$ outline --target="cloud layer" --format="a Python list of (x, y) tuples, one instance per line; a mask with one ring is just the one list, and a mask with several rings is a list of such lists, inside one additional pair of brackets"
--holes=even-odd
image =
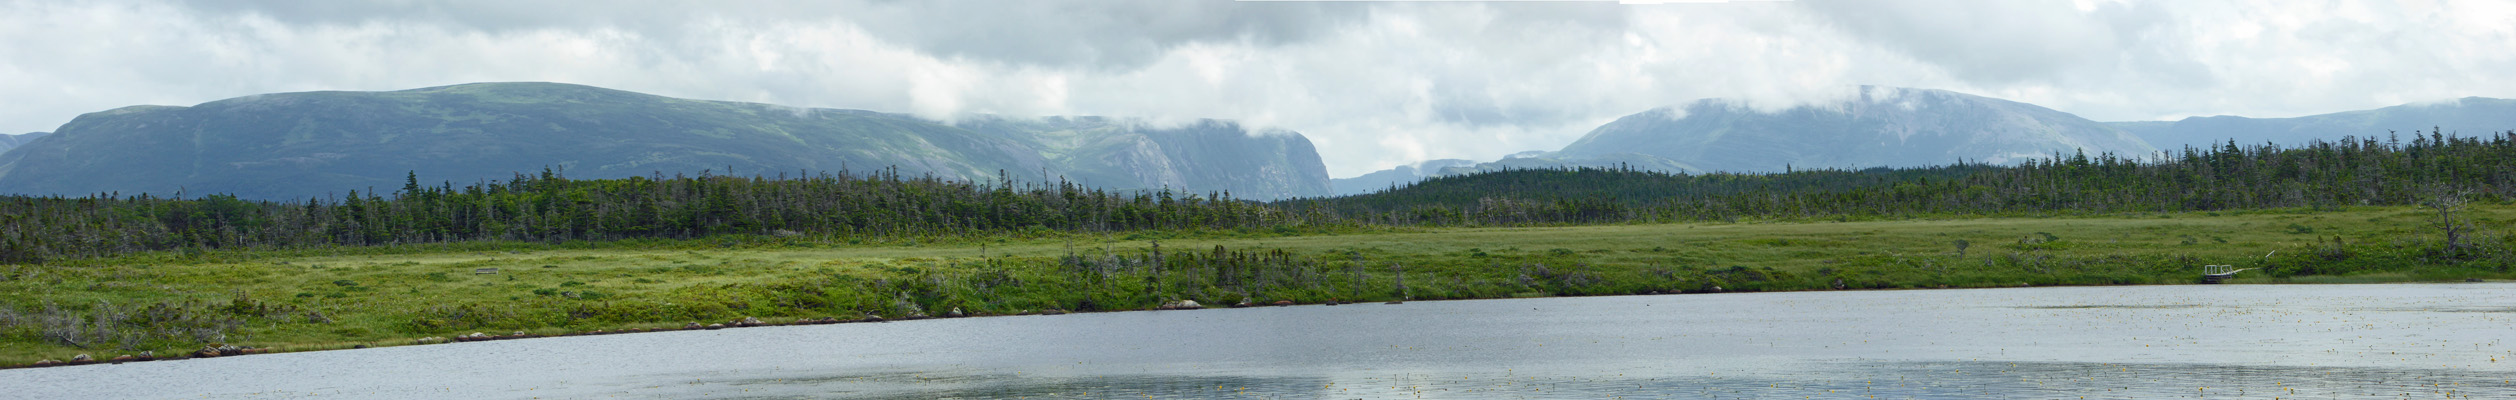
[(2173, 2), (2059, 1), (1826, 1), (1714, 4), (1132, 1), (702, 2), (658, 1), (194, 1), (190, 2), (0, 0), (0, 93), (13, 100), (0, 109), (0, 132), (47, 131), (79, 114), (135, 104), (185, 105), (256, 93), (319, 90), (389, 90), (483, 81), (550, 81), (586, 84), (679, 97), (905, 112), (946, 119), (966, 114), (1131, 116), (1173, 121), (1218, 117), (1304, 133), (1318, 144), (1332, 174), (1343, 177), (1433, 157), (1487, 159), (1518, 151), (1557, 148), (1614, 117), (1706, 97), (1738, 98), (1764, 108), (1832, 99), (1861, 84), (1941, 88), (2035, 103), (2101, 120), (2164, 119), (2195, 115), (2290, 116), (2468, 96), (2516, 97), (2516, 5), (2498, 1)]

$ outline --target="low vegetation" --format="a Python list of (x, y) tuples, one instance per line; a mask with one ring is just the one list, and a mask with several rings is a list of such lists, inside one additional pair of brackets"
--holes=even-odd
[(2516, 278), (2504, 228), (2516, 220), (2516, 205), (2477, 202), (2454, 209), (2463, 236), (2449, 247), (2434, 206), (2342, 207), (2163, 213), (2139, 212), (2055, 217), (1925, 218), (1839, 222), (1827, 219), (1748, 219), (1735, 222), (1516, 227), (1355, 228), (1341, 231), (1279, 230), (1259, 227), (864, 239), (836, 236), (721, 235), (689, 239), (549, 242), (500, 241), (290, 249), (167, 251), (0, 267), (0, 292), (29, 294), (0, 299), (0, 364), (18, 365), (81, 354), (181, 354), (213, 343), (300, 350), (407, 344), (476, 332), (549, 334), (717, 323), (755, 316), (773, 322), (825, 317), (999, 315), (1049, 311), (1142, 310), (1183, 298), (1211, 306), (1282, 301), (1304, 303), (1658, 293), (2192, 283), (2202, 263), (2250, 267), (2235, 283), (2439, 281)]

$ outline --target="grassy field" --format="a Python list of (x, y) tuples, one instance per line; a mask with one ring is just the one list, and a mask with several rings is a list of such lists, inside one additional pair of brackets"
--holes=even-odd
[[(286, 351), (414, 344), (418, 338), (455, 336), (472, 332), (554, 334), (630, 328), (669, 328), (755, 316), (773, 322), (824, 317), (943, 315), (954, 308), (973, 315), (1143, 309), (1181, 298), (1217, 306), (1248, 300), (1261, 303), (1708, 292), (2060, 285), (2193, 283), (2201, 263), (2263, 269), (2243, 274), (2234, 283), (2347, 283), (2511, 278), (2507, 237), (2485, 233), (2476, 240), (2500, 256), (2440, 256), (2433, 212), (2405, 207), (2351, 209), (1835, 222), (1764, 222), (1556, 227), (1393, 229), (1334, 235), (1305, 235), (1260, 231), (1152, 232), (1034, 237), (867, 241), (842, 238), (748, 238), (583, 246), (507, 243), (196, 254), (171, 253), (45, 265), (0, 265), (0, 335), (0, 366), (90, 354), (100, 359), (146, 351), (173, 356), (218, 342)], [(2468, 209), (2466, 220), (2489, 233), (2516, 224), (2516, 207), (2497, 205)]]

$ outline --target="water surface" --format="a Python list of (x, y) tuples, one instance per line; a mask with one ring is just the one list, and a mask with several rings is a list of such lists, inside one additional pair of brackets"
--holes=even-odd
[(1466, 398), (2118, 398), (2516, 398), (2516, 283), (2466, 284), (2151, 286), (1717, 294), (1453, 301), (956, 319), (555, 338), (0, 371), (0, 397), (37, 398), (415, 398)]

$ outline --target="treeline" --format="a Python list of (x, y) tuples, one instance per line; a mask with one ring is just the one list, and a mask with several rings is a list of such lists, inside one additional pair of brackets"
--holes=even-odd
[(244, 200), (224, 195), (183, 198), (100, 195), (80, 198), (0, 196), (0, 262), (24, 263), (178, 249), (283, 248), (401, 244), (482, 240), (557, 241), (644, 238), (692, 238), (729, 234), (905, 237), (1035, 231), (1113, 231), (1276, 226), (1288, 220), (1281, 210), (1219, 193), (1203, 196), (1161, 192), (1096, 190), (1067, 182), (1023, 185), (1007, 180), (987, 184), (922, 177), (902, 177), (894, 170), (860, 176), (827, 174), (801, 178), (688, 176), (590, 180), (571, 180), (556, 171), (457, 188), (449, 184), (423, 186), (414, 174), (400, 191), (390, 194), (351, 192), (343, 198), (277, 202)]
[(250, 201), (220, 194), (195, 198), (99, 195), (78, 198), (0, 196), (0, 263), (28, 263), (180, 249), (299, 248), (493, 240), (558, 241), (704, 237), (714, 235), (912, 237), (938, 235), (1381, 225), (1513, 225), (1737, 220), (1745, 218), (1882, 217), (1922, 215), (1985, 215), (2030, 212), (2153, 212), (2285, 207), (2416, 204), (2449, 196), (2490, 202), (2516, 198), (2516, 131), (2481, 137), (2455, 137), (2433, 131), (2407, 141), (2350, 138), (2295, 147), (2223, 145), (2144, 157), (2062, 155), (2011, 166), (1968, 164), (1927, 168), (1801, 171), (1779, 174), (1676, 174), (1623, 169), (1516, 170), (1437, 178), (1395, 190), (1356, 196), (1261, 203), (1234, 199), (1227, 193), (1182, 194), (1165, 191), (1102, 191), (1070, 183), (969, 182), (897, 175), (897, 171), (795, 177), (663, 176), (597, 180), (570, 180), (557, 171), (465, 186), (425, 185), (414, 174), (399, 191), (291, 201)]
[(1975, 215), (2044, 212), (2163, 212), (2261, 208), (2423, 204), (2447, 197), (2481, 201), (2516, 199), (2516, 130), (2483, 137), (2456, 137), (2433, 131), (2407, 141), (2352, 138), (2293, 147), (2227, 144), (2136, 159), (2113, 155), (2057, 155), (2012, 166), (1966, 164), (1928, 168), (1800, 171), (1782, 174), (1677, 174), (1621, 169), (1522, 170), (1435, 178), (1395, 190), (1348, 197), (1280, 202), (1289, 209), (1316, 209), (1361, 223), (1420, 225), (1717, 221), (1756, 217), (1885, 217), (1919, 215)]

